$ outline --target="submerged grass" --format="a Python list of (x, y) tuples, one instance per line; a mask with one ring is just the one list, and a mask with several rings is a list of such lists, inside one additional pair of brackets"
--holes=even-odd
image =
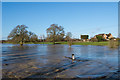
[(108, 47), (113, 48), (118, 48), (119, 44), (119, 41), (109, 40), (108, 45)]
[(51, 42), (26, 42), (28, 43), (24, 43), (27, 44), (54, 44)]

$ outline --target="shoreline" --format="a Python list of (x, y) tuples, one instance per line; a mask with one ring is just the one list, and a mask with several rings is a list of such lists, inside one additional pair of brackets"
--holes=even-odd
[[(107, 41), (105, 42), (73, 42), (72, 46), (73, 45), (89, 45), (102, 46), (108, 46), (109, 41), (108, 43)], [(23, 43), (26, 44), (54, 44), (51, 42), (25, 42), (27, 43)], [(68, 42), (55, 42), (55, 44), (63, 44), (68, 45)], [(15, 43), (7, 42), (3, 42), (2, 44), (6, 43), (11, 44), (17, 44)]]

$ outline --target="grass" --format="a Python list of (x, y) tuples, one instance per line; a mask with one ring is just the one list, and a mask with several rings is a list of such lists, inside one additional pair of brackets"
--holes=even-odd
[[(73, 42), (73, 45), (96, 45), (103, 46), (107, 46), (108, 44), (108, 42)], [(66, 42), (58, 42), (56, 43), (63, 44), (69, 44)]]
[(24, 43), (27, 44), (54, 44), (51, 42), (26, 42), (28, 43)]
[[(95, 45), (104, 46), (108, 45), (108, 42), (73, 42), (73, 45)], [(51, 42), (38, 42), (35, 44), (54, 44)], [(55, 44), (68, 44), (68, 42), (55, 42)], [(34, 43), (33, 42), (33, 44), (34, 44)]]
[[(107, 46), (108, 44), (108, 42), (73, 42), (73, 45), (94, 45), (103, 46)], [(51, 42), (26, 42), (28, 43), (23, 43), (26, 44), (54, 44)], [(68, 46), (68, 42), (55, 42), (55, 44), (67, 44)], [(10, 42), (6, 42), (4, 43), (8, 43)], [(12, 44), (13, 44), (13, 43), (12, 42)]]
[(75, 42), (72, 44), (77, 45), (96, 45), (103, 46), (107, 46), (108, 44), (108, 42)]

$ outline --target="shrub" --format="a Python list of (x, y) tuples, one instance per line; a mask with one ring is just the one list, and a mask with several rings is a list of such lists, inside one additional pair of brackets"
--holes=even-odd
[(112, 40), (109, 40), (108, 47), (113, 48), (117, 48), (119, 46), (118, 41), (119, 40), (114, 41), (114, 39), (110, 39)]
[(103, 41), (105, 40), (101, 37), (103, 36), (97, 35), (96, 37), (98, 40), (98, 42)]
[(91, 41), (94, 42), (98, 42), (98, 39), (96, 38), (91, 38)]

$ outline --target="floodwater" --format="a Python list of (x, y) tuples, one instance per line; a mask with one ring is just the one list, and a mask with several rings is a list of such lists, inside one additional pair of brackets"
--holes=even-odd
[[(110, 73), (111, 74), (118, 71), (118, 49), (111, 49), (106, 46), (97, 46), (87, 45), (89, 46), (81, 45), (72, 45), (70, 49), (68, 45), (62, 45), (58, 44), (54, 45), (42, 44), (26, 44), (22, 47), (16, 44), (2, 44), (2, 70), (3, 78), (94, 78), (99, 77), (106, 76), (110, 77)], [(71, 57), (72, 53), (73, 54), (75, 55), (75, 59), (74, 61), (67, 57)]]

